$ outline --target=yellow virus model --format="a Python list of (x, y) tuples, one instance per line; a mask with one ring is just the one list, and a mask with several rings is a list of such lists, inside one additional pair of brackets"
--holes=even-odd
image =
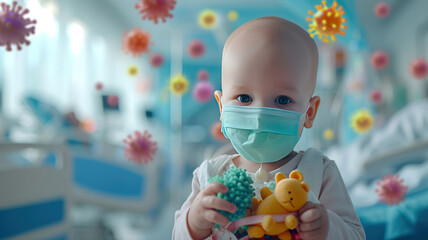
[(345, 13), (341, 5), (337, 10), (338, 4), (335, 0), (330, 8), (326, 6), (326, 1), (322, 0), (322, 5), (316, 5), (317, 12), (314, 14), (310, 9), (307, 13), (313, 17), (307, 17), (306, 20), (311, 22), (313, 22), (309, 24), (309, 29), (308, 31), (311, 37), (318, 34), (320, 39), (324, 42), (329, 42), (329, 35), (332, 41), (336, 41), (335, 34), (339, 34), (343, 36), (346, 33), (342, 29), (346, 30), (347, 26), (342, 25), (348, 20), (342, 17)]
[(373, 126), (374, 120), (371, 114), (368, 110), (364, 109), (360, 110), (358, 110), (351, 118), (351, 126), (354, 130), (355, 132), (360, 133), (365, 133), (371, 130)]
[(187, 92), (189, 84), (188, 80), (181, 74), (176, 74), (171, 78), (170, 85), (170, 89), (174, 94), (179, 96)]
[(334, 138), (334, 133), (332, 129), (326, 129), (323, 134), (325, 139), (328, 140), (330, 140)]
[(128, 69), (128, 74), (133, 77), (134, 75), (135, 77), (138, 73), (138, 67), (135, 65), (131, 65)]
[(208, 9), (203, 11), (199, 14), (199, 22), (200, 26), (206, 29), (210, 29), (214, 27), (216, 25), (217, 21), (217, 14), (213, 11)]
[(228, 17), (230, 21), (236, 21), (238, 17), (238, 13), (235, 11), (231, 11), (228, 13)]

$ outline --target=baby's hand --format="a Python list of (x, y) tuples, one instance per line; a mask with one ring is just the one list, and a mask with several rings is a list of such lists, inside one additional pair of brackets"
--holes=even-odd
[(187, 219), (189, 228), (191, 234), (194, 239), (203, 239), (211, 234), (211, 229), (214, 223), (216, 223), (222, 226), (226, 226), (229, 221), (225, 216), (215, 210), (222, 210), (234, 213), (237, 209), (235, 205), (223, 199), (213, 196), (219, 192), (224, 193), (228, 192), (228, 188), (224, 185), (218, 182), (212, 182), (203, 190), (196, 196), (189, 210)]
[(326, 210), (323, 205), (311, 202), (307, 202), (299, 211), (299, 222), (298, 231), (301, 238), (305, 240), (312, 240), (310, 239), (322, 240), (326, 239), (327, 235), (328, 235), (329, 225), (328, 215)]

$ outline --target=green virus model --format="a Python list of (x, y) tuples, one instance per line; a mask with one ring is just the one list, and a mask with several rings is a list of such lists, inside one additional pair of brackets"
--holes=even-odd
[(252, 198), (254, 195), (254, 189), (252, 185), (253, 182), (250, 176), (248, 176), (245, 169), (241, 169), (233, 166), (222, 174), (224, 176), (217, 176), (209, 178), (209, 182), (219, 182), (227, 186), (229, 190), (227, 193), (218, 193), (217, 197), (224, 199), (232, 203), (237, 207), (237, 211), (233, 213), (228, 212), (219, 210), (220, 213), (227, 217), (230, 221), (234, 221), (238, 220), (242, 218), (246, 215), (246, 211), (252, 204)]

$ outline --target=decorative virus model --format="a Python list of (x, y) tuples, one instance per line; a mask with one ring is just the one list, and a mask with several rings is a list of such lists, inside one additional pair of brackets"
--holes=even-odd
[(128, 135), (128, 138), (126, 138), (122, 141), (126, 144), (124, 156), (131, 161), (138, 163), (138, 164), (147, 163), (152, 160), (158, 149), (157, 146), (157, 142), (151, 140), (152, 135), (145, 131), (142, 135), (139, 131), (135, 131), (134, 136)]
[(189, 43), (187, 50), (188, 54), (192, 57), (194, 58), (198, 58), (202, 56), (205, 52), (205, 46), (203, 42), (199, 40), (193, 40), (193, 41)]
[(393, 175), (389, 175), (387, 176), (382, 178), (382, 180), (377, 182), (377, 185), (380, 187), (374, 190), (379, 195), (380, 199), (379, 202), (384, 202), (388, 204), (389, 205), (398, 204), (403, 201), (408, 189), (408, 186), (403, 185), (403, 179), (400, 179), (398, 175), (392, 176)]
[(114, 107), (118, 106), (118, 102), (119, 100), (117, 96), (115, 95), (110, 95), (110, 97), (109, 95), (107, 99), (107, 103), (110, 107)]
[(208, 80), (209, 76), (209, 73), (205, 70), (200, 70), (199, 72), (198, 70), (197, 77), (200, 81), (204, 81)]
[(219, 212), (225, 216), (231, 221), (235, 221), (240, 219), (244, 217), (248, 208), (252, 206), (252, 198), (254, 195), (254, 189), (252, 186), (253, 181), (250, 176), (248, 176), (245, 169), (235, 168), (237, 167), (233, 166), (231, 168), (224, 172), (222, 177), (218, 176), (213, 177), (209, 179), (209, 182), (213, 182), (216, 181), (226, 185), (229, 189), (227, 193), (218, 193), (217, 197), (224, 199), (234, 204), (237, 208), (236, 212), (232, 213), (220, 210)]
[(96, 122), (91, 119), (87, 119), (85, 120), (81, 122), (80, 121), (80, 125), (86, 132), (91, 133), (95, 132), (97, 128)]
[(370, 94), (370, 98), (373, 103), (376, 104), (380, 103), (382, 100), (382, 92), (380, 90), (376, 89), (374, 90), (372, 90)]
[(149, 47), (152, 43), (150, 41), (150, 36), (149, 32), (143, 33), (141, 29), (135, 29), (135, 28), (128, 32), (126, 30), (124, 34), (123, 35), (123, 43), (122, 48), (125, 52), (126, 53), (130, 53), (135, 57), (140, 56), (144, 53), (148, 52), (149, 51)]
[(31, 43), (26, 38), (31, 34), (35, 34), (35, 26), (29, 26), (37, 23), (37, 20), (31, 20), (28, 18), (25, 19), (24, 16), (29, 13), (29, 9), (25, 9), (21, 12), (23, 8), (20, 6), (18, 6), (16, 0), (12, 4), (12, 9), (7, 3), (1, 3), (0, 18), (0, 46), (6, 46), (7, 51), (12, 51), (12, 45), (16, 45), (18, 50), (22, 50), (21, 44), (29, 45)]
[(351, 126), (354, 130), (355, 132), (360, 133), (365, 133), (369, 131), (370, 131), (373, 126), (373, 122), (374, 120), (372, 116), (368, 110), (364, 109), (357, 111), (351, 118)]
[(235, 11), (231, 11), (228, 13), (228, 17), (230, 21), (236, 21), (238, 18), (238, 13)]
[(174, 94), (179, 96), (185, 94), (183, 93), (187, 92), (189, 83), (187, 79), (181, 74), (176, 74), (171, 78), (170, 85), (170, 89)]
[(409, 71), (412, 76), (417, 79), (424, 79), (428, 74), (428, 64), (426, 60), (422, 58), (416, 58), (416, 59), (412, 61), (409, 67)]
[(226, 139), (224, 135), (221, 130), (222, 126), (222, 124), (221, 122), (217, 122), (213, 124), (211, 128), (211, 133), (212, 137), (216, 140), (224, 140)]
[(140, 10), (139, 13), (144, 15), (142, 17), (143, 20), (147, 19), (153, 21), (156, 25), (158, 22), (158, 18), (162, 19), (162, 22), (166, 22), (166, 18), (171, 18), (174, 16), (169, 12), (174, 9), (176, 2), (175, 0), (141, 0), (140, 3), (135, 4), (135, 8)]
[(128, 72), (129, 76), (133, 76), (132, 77), (137, 75), (139, 70), (137, 66), (136, 65), (132, 65), (128, 68)]
[(332, 41), (336, 41), (335, 34), (339, 34), (343, 36), (346, 33), (340, 29), (346, 30), (348, 26), (345, 26), (341, 23), (346, 23), (347, 19), (342, 17), (345, 13), (341, 6), (337, 10), (338, 4), (335, 0), (330, 8), (326, 6), (326, 1), (322, 0), (322, 5), (316, 5), (317, 12), (315, 14), (309, 10), (308, 14), (314, 17), (307, 17), (306, 20), (313, 22), (309, 26), (309, 32), (311, 37), (318, 34), (320, 39), (324, 42), (329, 42), (329, 35)]
[(216, 25), (217, 21), (217, 14), (213, 11), (208, 9), (203, 11), (199, 14), (199, 24), (202, 28), (206, 29), (210, 29), (214, 27)]
[(332, 129), (326, 129), (323, 134), (323, 135), (326, 140), (330, 140), (334, 138), (334, 133)]
[(103, 88), (103, 84), (101, 82), (97, 82), (95, 85), (95, 89), (99, 91), (101, 91)]
[(163, 65), (164, 59), (162, 55), (158, 53), (155, 53), (150, 56), (150, 62), (151, 66), (155, 67), (159, 67)]
[(381, 50), (378, 50), (373, 53), (371, 57), (371, 64), (375, 69), (379, 70), (383, 69), (388, 65), (389, 61), (389, 57), (387, 53)]
[(214, 88), (211, 83), (210, 83), (206, 81), (199, 81), (195, 86), (193, 90), (193, 95), (195, 99), (199, 102), (204, 103), (212, 99), (213, 95)]
[(375, 15), (380, 18), (384, 18), (388, 16), (390, 12), (390, 8), (389, 4), (388, 4), (384, 2), (380, 2), (375, 6), (374, 11)]

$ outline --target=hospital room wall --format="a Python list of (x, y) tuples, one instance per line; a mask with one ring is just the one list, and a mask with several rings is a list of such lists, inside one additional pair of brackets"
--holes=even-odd
[(122, 119), (122, 126), (130, 126), (133, 130), (143, 124), (140, 120), (142, 116), (140, 107), (143, 101), (149, 101), (150, 94), (139, 94), (135, 89), (137, 79), (133, 79), (126, 74), (128, 66), (134, 64), (138, 66), (142, 75), (155, 78), (157, 73), (150, 70), (147, 65), (148, 57), (136, 58), (125, 54), (121, 51), (123, 30), (129, 28), (126, 22), (115, 11), (111, 6), (100, 1), (58, 1), (58, 5), (40, 5), (38, 0), (19, 1), (19, 3), (31, 9), (29, 17), (38, 18), (37, 35), (30, 37), (31, 45), (21, 51), (0, 51), (1, 64), (0, 73), (3, 80), (3, 97), (4, 113), (13, 118), (18, 117), (24, 111), (21, 104), (23, 97), (27, 94), (36, 94), (42, 99), (55, 105), (64, 113), (74, 110), (80, 119), (92, 119), (97, 122), (101, 121), (100, 97), (94, 88), (97, 82), (103, 83), (105, 92), (119, 95), (121, 102), (122, 114), (127, 117)]
[(414, 1), (392, 1), (390, 16), (379, 20), (372, 12), (366, 10), (375, 8), (376, 1), (356, 1), (356, 12), (365, 32), (372, 51), (379, 50), (384, 50), (390, 55), (390, 63), (387, 69), (377, 72), (380, 79), (385, 88), (392, 88), (392, 94), (389, 99), (387, 107), (389, 110), (388, 117), (409, 103), (428, 97), (428, 86), (427, 81), (415, 80), (409, 73), (408, 68), (410, 63), (414, 58), (419, 57), (428, 58), (428, 28), (426, 10), (428, 6), (428, 2), (424, 0), (416, 0)]

